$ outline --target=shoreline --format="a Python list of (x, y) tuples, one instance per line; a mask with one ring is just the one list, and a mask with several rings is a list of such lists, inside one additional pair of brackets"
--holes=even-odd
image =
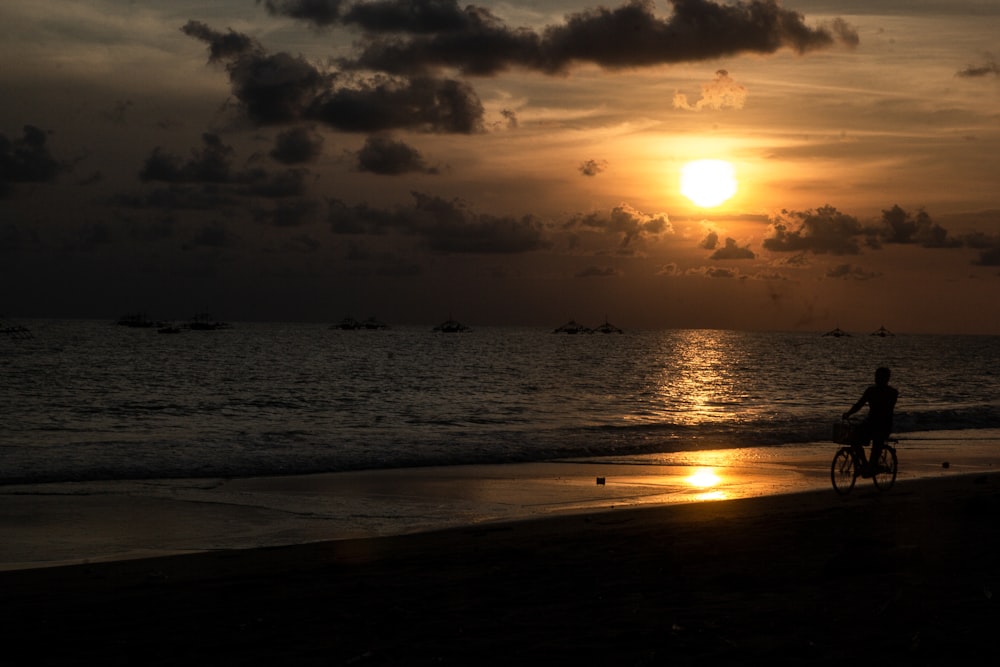
[[(6, 536), (0, 544), (0, 571), (218, 550), (247, 549), (336, 540), (395, 535), (596, 511), (617, 512), (640, 506), (711, 502), (822, 490), (831, 494), (828, 465), (837, 446), (828, 442), (801, 445), (672, 452), (663, 454), (494, 465), (431, 467), (272, 477), (79, 482), (0, 486), (0, 532)], [(938, 435), (931, 439), (913, 439), (900, 444), (900, 483), (908, 480), (996, 471), (1000, 442), (986, 437), (975, 444)], [(861, 479), (855, 494), (871, 486)]]
[(1000, 542), (1000, 472), (901, 480), (887, 495), (865, 490), (842, 499), (826, 491), (586, 512), (401, 535), (37, 569), (0, 572), (4, 595), (0, 608), (11, 656), (24, 656), (25, 664), (312, 664), (341, 665), (502, 664), (604, 659), (614, 664), (839, 664), (846, 660), (941, 664), (957, 653), (994, 652), (1000, 570), (995, 564)]

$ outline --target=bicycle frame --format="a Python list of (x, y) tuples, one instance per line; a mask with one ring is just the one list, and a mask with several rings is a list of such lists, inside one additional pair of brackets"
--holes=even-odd
[[(857, 445), (844, 445), (838, 449), (831, 464), (831, 481), (835, 491), (841, 495), (846, 495), (854, 488), (857, 478), (862, 476), (862, 464), (858, 457)], [(897, 439), (891, 438), (884, 443), (879, 457), (878, 466), (871, 478), (876, 489), (880, 491), (888, 491), (894, 484), (897, 475), (898, 463), (896, 449)]]

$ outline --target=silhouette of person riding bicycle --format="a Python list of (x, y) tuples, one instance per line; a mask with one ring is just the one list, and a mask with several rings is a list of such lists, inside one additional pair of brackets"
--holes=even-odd
[[(855, 404), (842, 415), (843, 422), (835, 428), (834, 440), (845, 445), (835, 455), (831, 471), (834, 488), (840, 493), (846, 493), (851, 490), (857, 477), (872, 478), (876, 487), (882, 490), (888, 489), (895, 480), (897, 463), (895, 450), (890, 441), (893, 424), (893, 415), (899, 392), (889, 384), (891, 373), (887, 367), (879, 367), (875, 372), (875, 383), (867, 388)], [(861, 410), (866, 405), (870, 408), (866, 417), (859, 425), (850, 422), (851, 416)], [(870, 456), (866, 458), (864, 448), (870, 441), (872, 446)]]

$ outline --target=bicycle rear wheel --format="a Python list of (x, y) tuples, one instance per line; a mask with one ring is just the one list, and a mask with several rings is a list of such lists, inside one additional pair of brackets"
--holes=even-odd
[(893, 485), (897, 475), (897, 457), (895, 449), (887, 444), (882, 450), (879, 457), (877, 473), (873, 475), (873, 481), (877, 489), (881, 491), (888, 491)]
[(843, 447), (838, 450), (833, 459), (831, 467), (831, 479), (833, 487), (838, 494), (845, 495), (853, 489), (857, 476), (854, 456), (850, 447)]

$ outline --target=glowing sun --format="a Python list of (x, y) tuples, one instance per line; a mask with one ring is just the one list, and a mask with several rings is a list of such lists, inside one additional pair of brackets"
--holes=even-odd
[(729, 163), (721, 160), (708, 159), (689, 162), (682, 167), (680, 192), (698, 207), (709, 208), (718, 206), (732, 197), (737, 192), (737, 183), (733, 166)]

